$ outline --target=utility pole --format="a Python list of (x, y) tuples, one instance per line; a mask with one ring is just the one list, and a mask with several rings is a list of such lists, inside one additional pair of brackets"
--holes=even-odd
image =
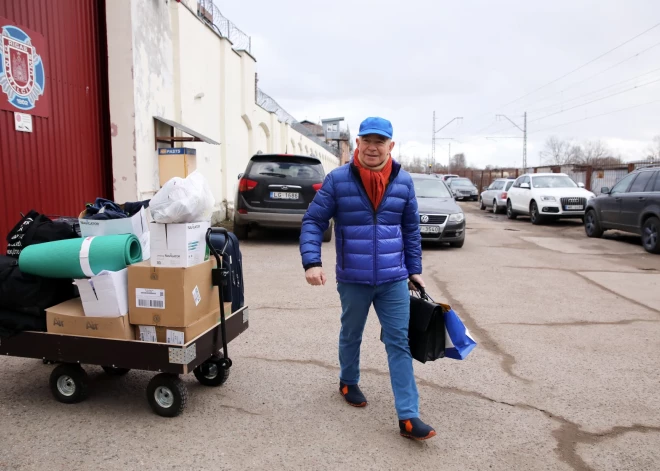
[(435, 129), (436, 115), (434, 110), (433, 112), (433, 121), (432, 140), (432, 145), (431, 158), (434, 163), (435, 160), (435, 136), (436, 132)]
[[(505, 115), (501, 114), (497, 114), (495, 118), (505, 118), (510, 122), (523, 133), (522, 140), (523, 138), (523, 157), (522, 162), (523, 168), (523, 172), (525, 172), (527, 167), (527, 112), (524, 112), (523, 119), (524, 119), (523, 128), (522, 128), (517, 124)], [(493, 137), (487, 137), (487, 139), (491, 139), (495, 140), (498, 139), (521, 138), (519, 137), (513, 137), (495, 136)]]
[[(462, 120), (462, 117), (456, 117), (451, 120), (439, 129), (436, 130), (435, 126), (436, 120), (436, 114), (434, 110), (433, 115), (433, 123), (432, 144), (431, 165), (431, 169), (435, 164), (435, 141), (440, 139), (445, 140), (451, 140), (454, 138), (439, 138), (435, 137), (437, 133), (443, 129), (456, 120)], [(449, 148), (450, 150), (450, 145)]]
[(524, 120), (523, 141), (523, 172), (527, 172), (527, 112), (525, 112), (524, 115)]
[(449, 142), (448, 153), (448, 173), (450, 173), (451, 157), (451, 142)]

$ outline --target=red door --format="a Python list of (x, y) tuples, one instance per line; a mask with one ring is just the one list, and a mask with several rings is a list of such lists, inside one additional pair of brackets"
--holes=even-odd
[[(24, 214), (33, 209), (50, 216), (77, 216), (84, 208), (85, 203), (93, 201), (98, 196), (111, 198), (111, 162), (108, 109), (105, 18), (105, 2), (94, 0), (2, 0), (0, 4), (0, 76), (0, 253), (6, 253), (5, 236)], [(17, 113), (30, 114), (32, 132), (21, 132), (15, 128), (25, 129), (26, 117)]]

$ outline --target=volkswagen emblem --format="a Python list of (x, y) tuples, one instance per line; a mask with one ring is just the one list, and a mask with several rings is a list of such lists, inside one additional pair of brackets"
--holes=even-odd
[(429, 221), (429, 216), (427, 215), (422, 215), (421, 218), (421, 222), (424, 223), (428, 223)]

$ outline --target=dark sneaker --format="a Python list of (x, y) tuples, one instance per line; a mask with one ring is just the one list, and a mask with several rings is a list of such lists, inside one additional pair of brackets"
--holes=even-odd
[(367, 401), (365, 397), (361, 391), (358, 385), (347, 385), (340, 382), (340, 386), (339, 390), (342, 395), (347, 402), (352, 406), (357, 407), (363, 407), (367, 405)]
[(401, 420), (399, 421), (400, 433), (402, 437), (418, 440), (425, 440), (434, 437), (436, 434), (435, 430), (430, 426), (425, 424), (418, 418), (411, 418), (413, 419)]

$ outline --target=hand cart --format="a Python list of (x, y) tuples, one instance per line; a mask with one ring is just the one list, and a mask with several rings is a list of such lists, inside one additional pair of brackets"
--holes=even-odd
[[(223, 266), (222, 259), (228, 243), (227, 229), (214, 227), (207, 230), (206, 241), (217, 263), (212, 272), (213, 285), (218, 286), (221, 322), (183, 345), (116, 339), (110, 339), (28, 331), (0, 340), (0, 355), (40, 359), (58, 364), (53, 371), (49, 380), (51, 392), (58, 401), (69, 404), (81, 402), (88, 396), (88, 377), (81, 364), (101, 366), (107, 374), (120, 377), (132, 369), (159, 372), (150, 381), (147, 388), (148, 403), (156, 414), (166, 417), (177, 417), (185, 408), (188, 397), (187, 388), (178, 376), (192, 372), (200, 383), (207, 386), (220, 386), (228, 379), (232, 362), (228, 355), (227, 344), (249, 328), (247, 305), (225, 317), (222, 286), (227, 283), (228, 269)], [(210, 233), (221, 233), (225, 235), (225, 244), (220, 253), (210, 244)]]

